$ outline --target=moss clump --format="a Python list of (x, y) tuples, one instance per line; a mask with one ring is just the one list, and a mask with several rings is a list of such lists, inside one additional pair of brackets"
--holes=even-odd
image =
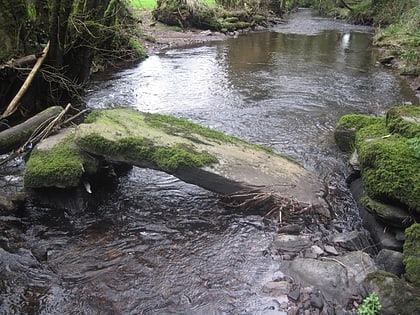
[(404, 262), (406, 269), (407, 275), (410, 281), (411, 281), (415, 284), (420, 287), (420, 223), (415, 223), (405, 230), (405, 240), (403, 250), (404, 258)]
[(61, 143), (46, 151), (37, 149), (33, 150), (30, 158), (26, 166), (24, 178), (25, 187), (29, 188), (50, 187), (73, 187), (77, 186), (84, 171), (83, 162), (76, 150), (71, 147), (68, 143)]
[(338, 146), (342, 151), (347, 152), (351, 151), (354, 146), (356, 136), (356, 132), (362, 128), (375, 123), (382, 119), (365, 115), (357, 114), (349, 114), (341, 117), (334, 131), (335, 140)]
[(420, 135), (420, 106), (398, 106), (390, 109), (387, 113), (386, 120), (387, 126), (391, 132), (400, 134), (407, 138), (412, 138)]
[(217, 162), (216, 158), (206, 152), (195, 152), (192, 148), (178, 144), (171, 147), (155, 146), (150, 139), (129, 137), (113, 141), (107, 139), (98, 134), (89, 134), (77, 140), (78, 145), (88, 151), (96, 154), (108, 156), (118, 160), (148, 167), (160, 169), (171, 173), (181, 167), (200, 167), (212, 164)]
[(420, 173), (415, 170), (420, 170), (420, 160), (414, 157), (409, 146), (404, 138), (397, 136), (391, 136), (387, 138), (378, 138), (365, 140), (358, 143), (357, 148), (362, 169), (361, 173), (364, 186), (369, 196), (375, 199), (394, 202), (400, 202), (406, 205), (412, 210), (420, 212)]

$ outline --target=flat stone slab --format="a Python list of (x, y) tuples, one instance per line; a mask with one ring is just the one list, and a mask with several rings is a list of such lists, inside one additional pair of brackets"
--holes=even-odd
[[(218, 193), (229, 194), (244, 190), (254, 190), (279, 194), (281, 197), (294, 198), (301, 202), (316, 204), (320, 203), (317, 194), (321, 186), (316, 176), (288, 157), (275, 153), (270, 150), (201, 126), (186, 120), (164, 115), (143, 113), (128, 109), (119, 109), (99, 110), (92, 113), (85, 123), (79, 125), (71, 133), (73, 145), (78, 151), (91, 155), (102, 156), (112, 161), (129, 163), (133, 165), (165, 171), (185, 181)], [(38, 150), (51, 149), (53, 138), (38, 146)], [(57, 146), (66, 137), (57, 136)]]

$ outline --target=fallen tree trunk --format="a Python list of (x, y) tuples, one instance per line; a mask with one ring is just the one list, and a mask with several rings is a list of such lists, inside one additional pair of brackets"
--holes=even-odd
[(41, 112), (22, 123), (0, 132), (0, 154), (4, 154), (9, 152), (23, 145), (35, 130), (43, 123), (57, 116), (61, 112), (63, 111), (63, 108), (59, 106), (53, 106)]

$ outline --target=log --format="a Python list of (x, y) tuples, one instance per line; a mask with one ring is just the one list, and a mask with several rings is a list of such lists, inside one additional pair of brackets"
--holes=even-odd
[(18, 148), (23, 145), (35, 130), (38, 127), (44, 122), (53, 118), (63, 111), (63, 108), (60, 106), (53, 106), (41, 112), (22, 123), (0, 132), (0, 154), (4, 154)]
[(48, 53), (50, 43), (48, 42), (42, 53), (42, 55), (38, 60), (32, 69), (21, 88), (20, 89), (8, 106), (4, 113), (0, 116), (0, 120), (1, 120), (11, 115), (15, 112), (19, 105), (20, 100), (27, 90), (35, 76), (45, 59)]
[(0, 65), (0, 70), (2, 70), (6, 68), (19, 68), (23, 67), (32, 66), (37, 62), (38, 58), (42, 56), (42, 52), (41, 54), (33, 54), (16, 59), (12, 59), (2, 65)]

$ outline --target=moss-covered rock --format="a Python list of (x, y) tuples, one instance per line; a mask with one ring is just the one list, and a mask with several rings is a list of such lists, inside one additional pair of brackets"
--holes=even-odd
[(354, 147), (356, 132), (360, 129), (377, 121), (379, 118), (358, 114), (349, 114), (341, 117), (334, 131), (335, 140), (337, 144), (340, 149), (345, 152), (350, 152)]
[(412, 282), (420, 288), (420, 224), (416, 223), (407, 228), (405, 232), (405, 237), (406, 237), (403, 249), (404, 258), (404, 262), (408, 278)]
[(47, 150), (36, 148), (34, 149), (27, 164), (24, 176), (25, 188), (56, 187), (63, 188), (76, 187), (80, 182), (80, 180), (84, 172), (83, 161), (77, 151), (73, 148), (69, 142), (62, 142)]
[(391, 108), (387, 113), (386, 120), (388, 129), (393, 133), (397, 133), (407, 138), (420, 137), (420, 106), (399, 106)]
[(344, 150), (356, 149), (358, 154), (364, 187), (369, 197), (382, 202), (405, 206), (415, 215), (420, 214), (420, 158), (419, 145), (416, 139), (420, 139), (419, 119), (420, 111), (420, 106), (398, 106), (390, 109), (386, 117), (378, 118), (361, 115), (346, 115), (341, 118), (335, 132), (335, 137), (338, 144)]
[(377, 294), (382, 307), (381, 310), (381, 314), (388, 315), (393, 315), (397, 314), (404, 315), (409, 315), (416, 314), (420, 308), (420, 292), (419, 288), (415, 288), (391, 273), (382, 270), (378, 270), (369, 274), (363, 282), (363, 286), (365, 293), (364, 295), (368, 295), (373, 292)]
[(258, 186), (261, 191), (267, 190), (271, 193), (277, 193), (282, 196), (293, 197), (302, 202), (316, 204), (320, 202), (317, 195), (320, 185), (317, 177), (294, 161), (267, 148), (248, 143), (239, 139), (199, 125), (185, 119), (157, 114), (148, 114), (129, 109), (117, 108), (95, 111), (88, 116), (85, 122), (76, 127), (71, 136), (61, 138), (60, 145), (50, 146), (43, 151), (44, 142), (40, 143), (29, 160), (26, 181), (28, 187), (44, 187), (48, 186), (71, 187), (78, 184), (86, 173), (93, 173), (100, 163), (89, 160), (89, 155), (113, 163), (127, 163), (136, 166), (161, 170), (174, 175), (185, 181), (218, 193), (229, 194), (245, 189), (254, 189)]
[(405, 228), (411, 225), (416, 219), (405, 209), (401, 207), (396, 206), (383, 203), (365, 196), (360, 201), (362, 206), (371, 213), (375, 215), (375, 217), (389, 226), (400, 228)]
[(357, 143), (357, 148), (361, 165), (361, 173), (365, 189), (370, 197), (387, 202), (404, 204), (411, 210), (420, 212), (420, 172), (416, 171), (420, 169), (420, 160), (414, 156), (405, 138), (398, 136), (391, 136), (384, 138), (382, 137), (363, 140)]

